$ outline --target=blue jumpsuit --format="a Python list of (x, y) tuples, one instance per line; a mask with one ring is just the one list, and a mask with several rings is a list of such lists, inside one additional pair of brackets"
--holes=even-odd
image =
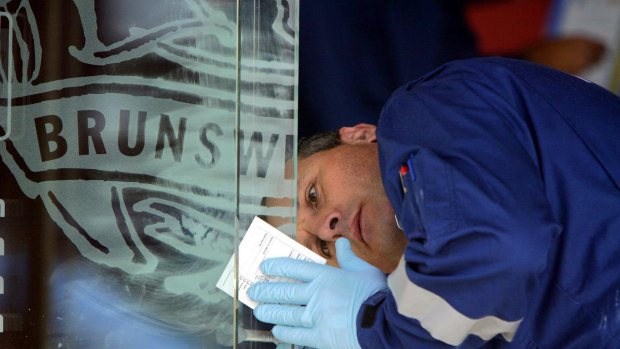
[(388, 278), (389, 289), (371, 296), (359, 311), (357, 332), (362, 348), (520, 348), (605, 349), (620, 348), (620, 98), (584, 80), (529, 63), (505, 59), (480, 58), (449, 63), (396, 91), (384, 107), (378, 126), (378, 141), (383, 184), (396, 213), (398, 223), (409, 239), (401, 264)]

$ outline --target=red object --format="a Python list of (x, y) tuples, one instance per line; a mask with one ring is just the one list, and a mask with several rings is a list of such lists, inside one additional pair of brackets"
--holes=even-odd
[(478, 37), (480, 54), (485, 55), (512, 55), (541, 40), (545, 37), (546, 27), (552, 0), (505, 0), (474, 3), (467, 7), (466, 16), (471, 27)]
[(403, 176), (408, 173), (408, 167), (406, 165), (402, 165), (400, 169), (400, 175)]

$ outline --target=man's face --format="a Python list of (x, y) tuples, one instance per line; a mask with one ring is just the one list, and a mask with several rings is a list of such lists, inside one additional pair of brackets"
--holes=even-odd
[(298, 162), (298, 207), (297, 238), (301, 243), (328, 259), (328, 264), (337, 265), (335, 246), (334, 241), (343, 236), (350, 240), (353, 253), (387, 273), (391, 272), (396, 268), (407, 242), (405, 235), (396, 225), (393, 209), (383, 189), (380, 174), (378, 158), (378, 148), (376, 143), (364, 142), (357, 144), (344, 144), (329, 150), (319, 152)]

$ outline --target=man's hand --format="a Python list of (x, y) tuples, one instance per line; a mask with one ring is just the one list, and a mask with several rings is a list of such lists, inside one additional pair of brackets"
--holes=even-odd
[(360, 348), (357, 338), (356, 323), (358, 313), (363, 302), (371, 295), (387, 287), (386, 277), (381, 271), (355, 256), (347, 239), (341, 238), (336, 242), (337, 256), (341, 269), (329, 266), (287, 258), (276, 258), (265, 260), (260, 267), (265, 274), (285, 277), (301, 281), (301, 283), (289, 282), (272, 282), (257, 284), (248, 289), (248, 294), (253, 300), (264, 303), (254, 308), (254, 315), (261, 321), (276, 324), (272, 330), (273, 335), (284, 342), (324, 349), (349, 349)]
[(572, 74), (579, 74), (602, 59), (606, 49), (603, 43), (586, 37), (574, 36), (569, 37), (558, 38), (541, 41), (530, 48), (524, 53), (524, 58), (532, 62), (540, 64)]

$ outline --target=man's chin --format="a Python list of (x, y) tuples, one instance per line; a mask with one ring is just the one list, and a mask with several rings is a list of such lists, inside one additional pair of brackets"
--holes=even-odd
[[(377, 265), (375, 265), (376, 267), (386, 274), (389, 274), (395, 270), (398, 265), (400, 258), (396, 259), (398, 260), (392, 261), (393, 260), (387, 261), (383, 261)], [(391, 256), (389, 257), (393, 259)]]
[(372, 265), (380, 270), (385, 273), (388, 274), (394, 271), (398, 265), (402, 253), (394, 255), (386, 253), (382, 254), (363, 254), (356, 252), (358, 251), (353, 250), (356, 255), (368, 263)]

